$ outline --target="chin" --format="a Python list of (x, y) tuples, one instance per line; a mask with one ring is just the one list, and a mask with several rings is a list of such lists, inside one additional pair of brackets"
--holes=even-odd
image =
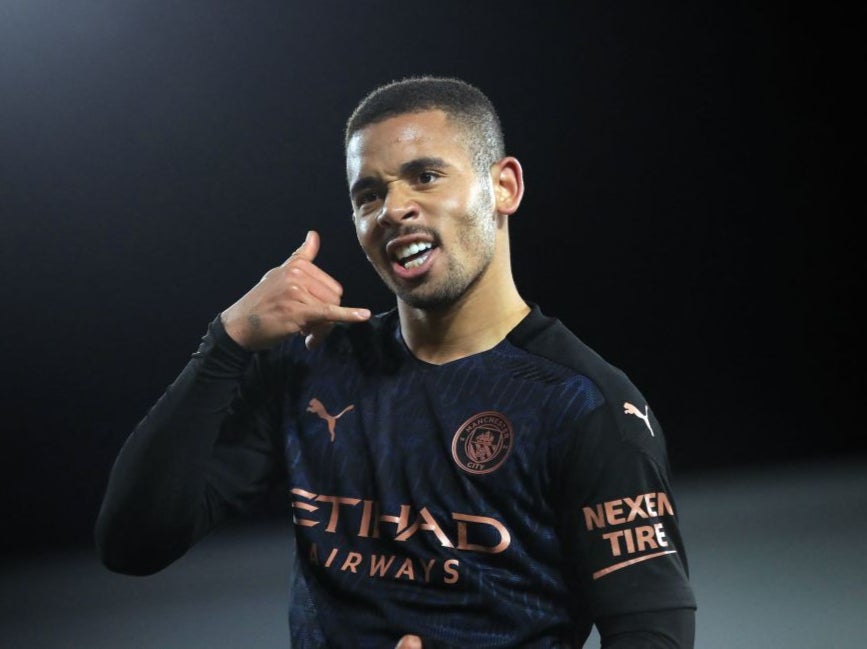
[(412, 296), (401, 296), (401, 300), (409, 306), (413, 308), (425, 311), (437, 311), (444, 310), (453, 304), (456, 300), (447, 300), (440, 298), (435, 298)]
[(416, 290), (407, 290), (395, 291), (396, 295), (405, 303), (412, 308), (429, 311), (437, 311), (444, 310), (452, 306), (460, 300), (465, 293), (466, 287), (459, 287), (453, 286), (431, 291), (425, 291), (423, 286)]

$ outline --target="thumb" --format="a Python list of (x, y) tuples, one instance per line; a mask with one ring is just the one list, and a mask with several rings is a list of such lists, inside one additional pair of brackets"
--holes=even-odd
[(294, 259), (304, 259), (308, 261), (313, 261), (318, 253), (320, 245), (320, 239), (318, 233), (313, 230), (308, 231), (304, 241), (282, 265), (285, 265)]
[(418, 636), (414, 635), (404, 635), (395, 647), (395, 649), (423, 649), (422, 639)]
[(454, 648), (439, 642), (436, 642), (429, 638), (425, 638), (415, 635), (404, 635), (399, 641), (394, 649), (454, 649)]

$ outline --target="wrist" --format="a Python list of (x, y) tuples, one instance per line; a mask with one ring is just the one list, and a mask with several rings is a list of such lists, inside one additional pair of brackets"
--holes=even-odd
[(230, 314), (231, 308), (220, 314), (219, 318), (225, 332), (237, 345), (247, 351), (254, 351), (250, 334), (250, 330), (255, 327), (258, 321), (258, 316), (252, 314), (246, 318), (234, 317)]

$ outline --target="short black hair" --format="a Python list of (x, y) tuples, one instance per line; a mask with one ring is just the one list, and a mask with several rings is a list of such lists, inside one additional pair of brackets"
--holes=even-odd
[(416, 76), (390, 82), (375, 89), (362, 99), (347, 121), (345, 130), (344, 145), (346, 149), (352, 136), (358, 131), (369, 125), (400, 115), (431, 110), (442, 110), (451, 121), (459, 125), (465, 132), (475, 168), (479, 171), (486, 171), (497, 161), (505, 156), (505, 145), (500, 119), (491, 101), (481, 90), (465, 81), (456, 78), (427, 76)]

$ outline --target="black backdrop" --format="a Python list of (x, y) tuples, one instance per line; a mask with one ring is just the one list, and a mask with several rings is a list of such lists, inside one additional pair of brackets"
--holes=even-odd
[(385, 2), (377, 0), (229, 2), (3, 0), (0, 4), (0, 308), (2, 312), (2, 499), (5, 546), (17, 552), (88, 543), (112, 458), (129, 432), (187, 360), (211, 319), (296, 248), (310, 227), (322, 233), (321, 265), (345, 284), (345, 303), (383, 309), (392, 304), (355, 243), (344, 181), (341, 128), (359, 97), (378, 83), (417, 73), (458, 75), (482, 87), (501, 109), (509, 151), (524, 163), (526, 199), (512, 225), (515, 274), (521, 291), (630, 375), (648, 397), (667, 432), (675, 474), (818, 459), (867, 451), (856, 405), (861, 391), (853, 352), (855, 305), (864, 295), (855, 260), (860, 240), (845, 230), (853, 209), (844, 197), (854, 110), (848, 96), (864, 61), (851, 18), (826, 3), (815, 14), (756, 3), (591, 2)]

